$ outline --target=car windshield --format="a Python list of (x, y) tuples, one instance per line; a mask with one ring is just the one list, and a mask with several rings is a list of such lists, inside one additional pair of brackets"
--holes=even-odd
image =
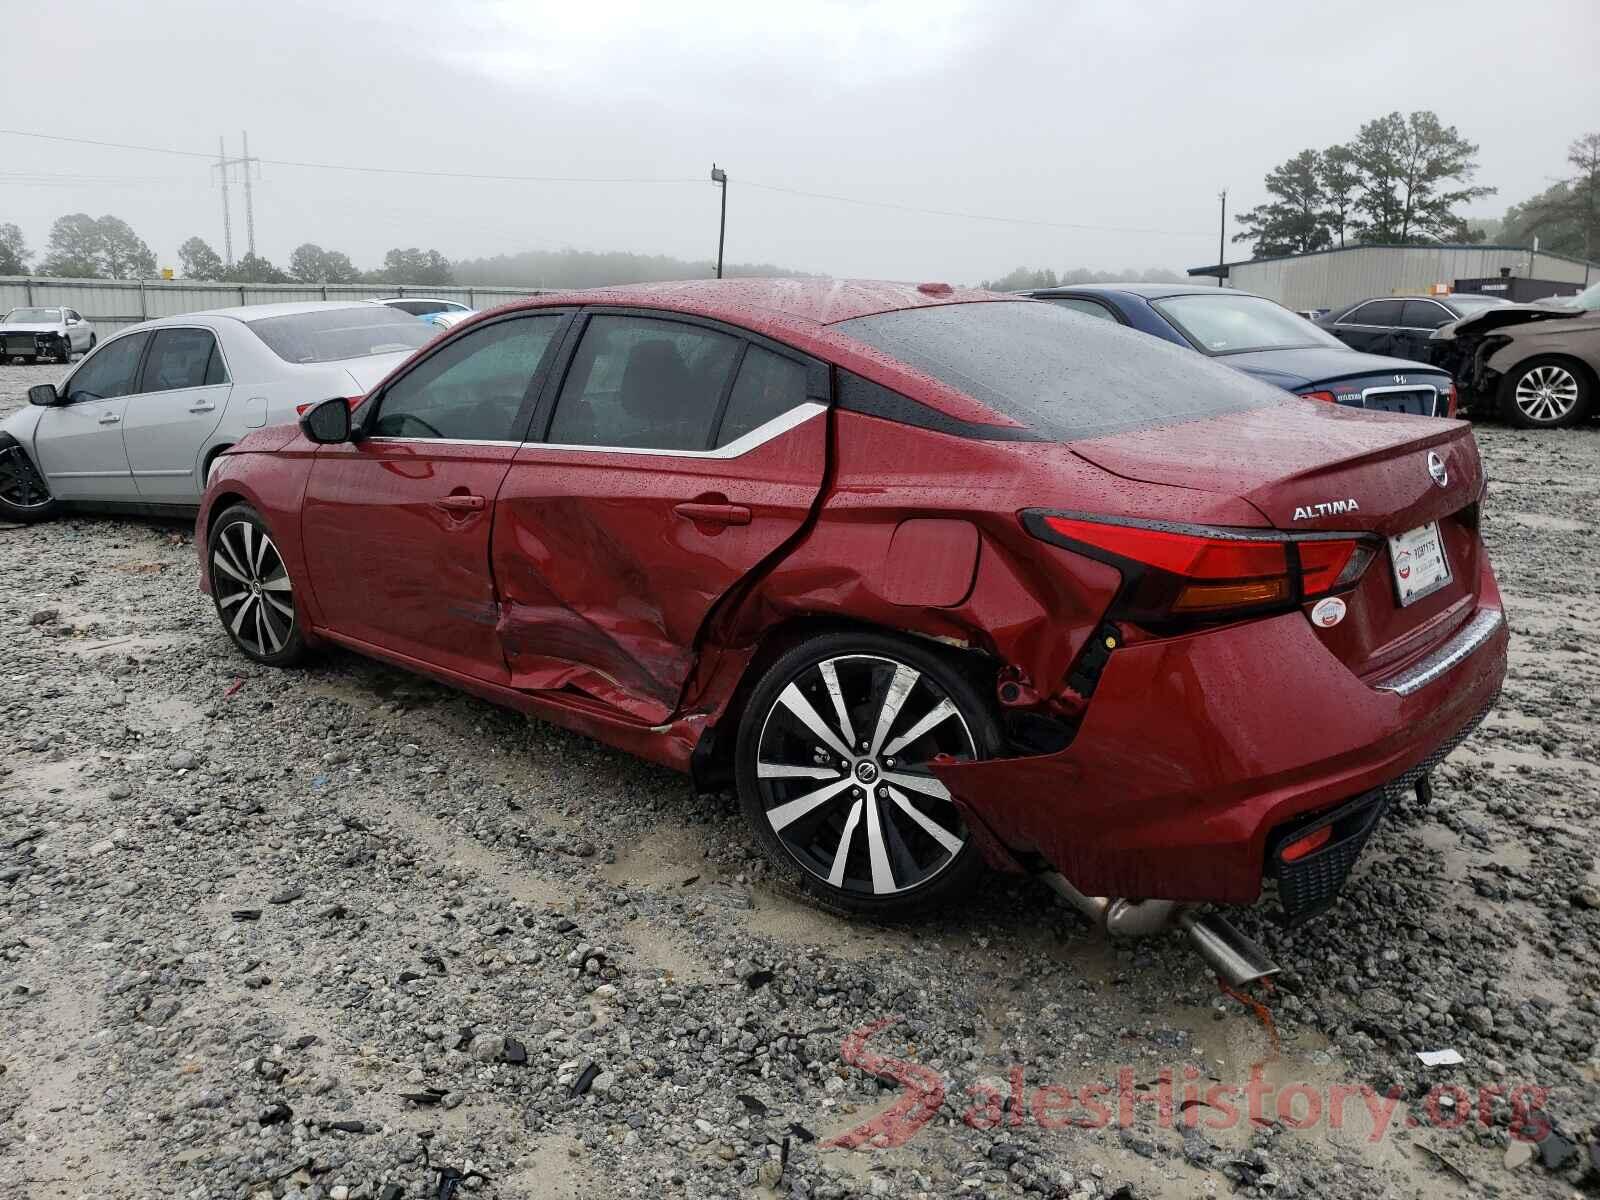
[(249, 321), (245, 324), (280, 358), (290, 363), (322, 363), (413, 350), (431, 341), (434, 329), (410, 315), (387, 307), (362, 305), (310, 311)]
[(1474, 314), (1487, 308), (1507, 305), (1510, 301), (1498, 296), (1471, 294), (1467, 295), (1454, 295), (1450, 297), (1451, 306), (1458, 310), (1462, 315), (1469, 315)]
[(1223, 293), (1184, 295), (1152, 301), (1153, 305), (1201, 351), (1211, 355), (1226, 355), (1265, 350), (1304, 348), (1322, 346), (1343, 347), (1343, 343), (1296, 314), (1264, 297)]
[(59, 323), (62, 319), (62, 311), (58, 308), (16, 308), (7, 313), (4, 319), (4, 323)]
[(1600, 310), (1600, 283), (1596, 283), (1570, 299), (1563, 301), (1565, 305), (1585, 310)]
[(847, 320), (833, 327), (1054, 440), (1068, 441), (1222, 415), (1279, 404), (1284, 393), (1228, 368), (1196, 358), (1192, 352), (1109, 321), (1045, 303), (1020, 301), (951, 304), (895, 311)]

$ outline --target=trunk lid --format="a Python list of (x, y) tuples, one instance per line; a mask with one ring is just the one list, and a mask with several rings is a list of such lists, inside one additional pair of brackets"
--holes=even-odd
[(398, 352), (382, 354), (347, 360), (338, 363), (355, 382), (359, 393), (365, 394), (370, 392), (399, 365), (409, 359), (415, 351), (407, 350)]
[[(1348, 607), (1343, 620), (1316, 630), (1330, 650), (1361, 675), (1379, 673), (1446, 638), (1475, 608), (1483, 550), (1478, 534), (1478, 501), (1483, 489), (1483, 472), (1470, 426), (1464, 422), (1364, 411), (1325, 403), (1291, 400), (1278, 405), (1182, 424), (1071, 443), (1072, 451), (1103, 469), (1125, 478), (1243, 499), (1275, 528), (1292, 533), (1348, 532), (1375, 535), (1377, 551), (1357, 585), (1341, 595)], [(1402, 605), (1389, 538), (1436, 523), (1451, 578), (1439, 589)]]

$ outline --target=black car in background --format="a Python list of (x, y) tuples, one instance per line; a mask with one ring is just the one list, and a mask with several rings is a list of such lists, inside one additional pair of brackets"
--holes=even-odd
[(1474, 294), (1453, 294), (1440, 297), (1418, 296), (1397, 296), (1369, 298), (1333, 311), (1314, 322), (1321, 328), (1352, 348), (1364, 352), (1423, 362), (1429, 361), (1429, 340), (1433, 331), (1448, 323), (1508, 303), (1499, 297)]

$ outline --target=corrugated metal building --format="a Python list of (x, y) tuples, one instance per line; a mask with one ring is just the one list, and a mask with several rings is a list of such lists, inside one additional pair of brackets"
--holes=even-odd
[(72, 307), (97, 326), (101, 335), (146, 319), (242, 305), (321, 300), (354, 300), (401, 295), (433, 297), (458, 301), (474, 308), (488, 308), (551, 289), (526, 288), (369, 284), (340, 285), (274, 284), (230, 284), (183, 280), (124, 281), (19, 277), (0, 277), (0, 315), (16, 306)]
[[(1497, 276), (1507, 267), (1513, 276), (1558, 281), (1579, 288), (1600, 280), (1600, 265), (1571, 257), (1514, 246), (1441, 244), (1421, 246), (1360, 245), (1311, 253), (1230, 263), (1221, 267), (1225, 285), (1269, 297), (1292, 309), (1336, 308), (1367, 297), (1424, 293), (1435, 284), (1453, 285), (1455, 280)], [(1219, 267), (1212, 265), (1189, 269), (1190, 276), (1216, 278)]]

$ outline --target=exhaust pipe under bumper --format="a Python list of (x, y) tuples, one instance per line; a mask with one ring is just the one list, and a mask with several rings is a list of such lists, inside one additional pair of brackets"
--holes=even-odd
[(1131, 901), (1126, 899), (1089, 896), (1079, 891), (1058, 871), (1043, 872), (1042, 880), (1108, 934), (1127, 937), (1148, 936), (1174, 926), (1183, 930), (1192, 948), (1217, 975), (1237, 988), (1280, 971), (1261, 947), (1217, 913), (1200, 913), (1195, 907), (1168, 900)]

